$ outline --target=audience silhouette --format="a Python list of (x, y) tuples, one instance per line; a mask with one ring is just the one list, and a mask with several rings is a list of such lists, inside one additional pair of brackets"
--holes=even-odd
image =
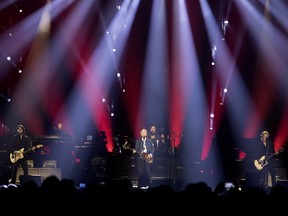
[[(191, 211), (191, 207), (193, 204), (193, 211), (200, 211), (204, 213), (212, 210), (217, 213), (231, 213), (235, 212), (242, 213), (255, 210), (263, 215), (269, 210), (273, 210), (273, 212), (280, 212), (288, 201), (288, 190), (287, 185), (278, 183), (268, 191), (260, 187), (253, 187), (242, 189), (238, 185), (230, 188), (225, 187), (225, 182), (219, 182), (214, 189), (204, 182), (188, 183), (181, 190), (174, 188), (177, 182), (172, 183), (168, 181), (162, 184), (156, 185), (144, 190), (139, 187), (133, 187), (129, 180), (104, 180), (92, 182), (84, 188), (79, 188), (72, 179), (59, 179), (55, 176), (50, 176), (43, 180), (40, 186), (32, 181), (27, 181), (20, 185), (10, 184), (0, 186), (0, 201), (4, 207), (10, 208), (11, 201), (16, 197), (22, 201), (21, 205), (26, 206), (31, 204), (40, 206), (47, 205), (46, 213), (53, 213), (56, 209), (67, 210), (72, 208), (77, 212), (83, 212), (94, 210), (106, 210), (110, 213), (122, 212), (127, 214), (125, 205), (136, 205), (142, 197), (144, 202), (148, 198), (152, 202), (156, 202), (161, 198), (164, 203), (171, 203), (168, 210), (176, 208), (181, 212)], [(167, 205), (158, 203), (154, 209), (159, 210), (167, 207)], [(267, 208), (261, 210), (255, 203), (260, 203)]]

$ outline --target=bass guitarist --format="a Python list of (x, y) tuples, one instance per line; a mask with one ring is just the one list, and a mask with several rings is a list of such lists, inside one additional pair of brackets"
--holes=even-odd
[[(265, 130), (261, 132), (260, 136), (260, 140), (258, 146), (257, 157), (255, 161), (254, 162), (255, 166), (260, 173), (261, 171), (261, 179), (262, 177), (260, 184), (261, 188), (263, 185), (266, 189), (268, 186), (273, 187), (276, 183), (276, 175), (273, 161), (275, 157), (271, 157), (272, 155), (276, 155), (276, 152), (273, 144), (270, 140), (269, 142), (269, 137), (270, 135), (268, 131)], [(269, 186), (269, 180), (271, 177), (271, 183)], [(269, 160), (268, 162), (268, 158), (272, 158)]]
[(135, 145), (134, 151), (132, 152), (137, 154), (137, 165), (138, 185), (145, 187), (149, 186), (152, 179), (152, 163), (155, 150), (155, 147), (152, 139), (148, 137), (148, 130), (144, 128), (145, 129), (141, 129), (140, 133), (140, 137), (136, 140)]
[[(30, 137), (28, 137), (25, 133), (26, 131), (24, 126), (22, 125), (18, 125), (16, 129), (17, 129), (17, 134), (13, 136), (11, 141), (10, 148), (10, 159), (11, 159), (13, 155), (13, 158), (17, 158), (19, 155), (21, 149), (28, 152), (32, 147), (32, 143)], [(18, 169), (20, 165), (23, 170), (23, 176), (28, 176), (28, 166), (26, 157), (25, 153), (22, 158), (22, 156), (16, 161), (15, 162), (11, 160), (12, 167), (11, 174), (11, 178), (7, 181), (10, 183), (16, 184), (16, 178)]]

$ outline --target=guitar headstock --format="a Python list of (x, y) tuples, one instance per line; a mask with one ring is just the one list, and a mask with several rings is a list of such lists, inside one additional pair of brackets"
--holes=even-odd
[(281, 148), (277, 151), (276, 150), (276, 154), (278, 154), (284, 151), (284, 148), (283, 147)]
[(128, 145), (128, 141), (126, 141), (122, 147), (124, 148), (122, 149), (130, 149), (131, 150), (130, 146)]
[(37, 145), (32, 147), (33, 150), (38, 148), (42, 148), (43, 146), (43, 144), (37, 144)]

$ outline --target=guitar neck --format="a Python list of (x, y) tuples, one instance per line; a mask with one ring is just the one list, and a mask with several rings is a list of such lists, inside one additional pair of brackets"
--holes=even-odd
[(273, 154), (269, 155), (266, 159), (266, 161), (267, 161), (272, 158), (275, 154)]
[(23, 152), (23, 154), (28, 153), (30, 151), (32, 151), (38, 148), (39, 148), (43, 147), (42, 143), (40, 146), (40, 144), (36, 146), (34, 146), (32, 147)]
[(276, 155), (283, 151), (282, 147), (280, 150), (276, 152), (269, 155), (266, 159), (266, 161), (267, 161)]
[(31, 148), (23, 152), (23, 154), (27, 153), (33, 149)]

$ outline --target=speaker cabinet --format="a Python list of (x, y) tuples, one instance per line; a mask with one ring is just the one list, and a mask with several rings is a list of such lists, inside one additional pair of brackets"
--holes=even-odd
[[(42, 183), (44, 179), (52, 175), (55, 175), (60, 181), (61, 179), (61, 168), (29, 168), (28, 171), (29, 176), (37, 176), (41, 178), (41, 183)], [(20, 167), (17, 172), (16, 181), (16, 183), (20, 184), (20, 176), (23, 175), (23, 171)]]
[(172, 171), (171, 177), (176, 180), (184, 178), (184, 164), (181, 158), (177, 157), (176, 157), (172, 159), (171, 163), (172, 163), (171, 167)]
[(282, 181), (288, 180), (287, 179), (287, 169), (285, 168), (275, 168), (275, 171), (277, 180)]
[(130, 173), (130, 168), (132, 161), (130, 157), (128, 157), (120, 155), (113, 155), (108, 158), (106, 165), (106, 175), (108, 178), (115, 179), (126, 179), (129, 177)]
[(152, 175), (154, 179), (170, 178), (170, 168), (171, 170), (170, 158), (164, 157), (155, 157), (154, 161), (152, 165)]

